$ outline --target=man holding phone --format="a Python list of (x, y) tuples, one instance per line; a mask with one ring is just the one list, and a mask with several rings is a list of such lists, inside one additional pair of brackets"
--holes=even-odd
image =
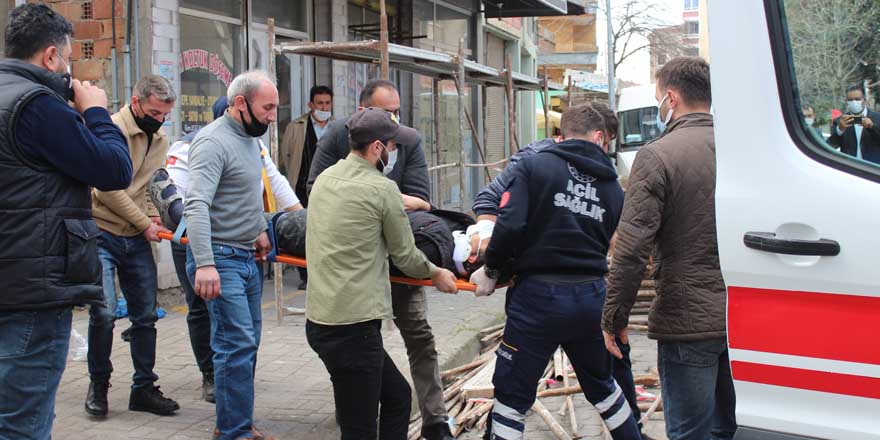
[(840, 151), (851, 156), (871, 162), (880, 164), (880, 113), (869, 110), (866, 105), (865, 91), (860, 83), (847, 88), (846, 112), (834, 121), (831, 135), (827, 142), (833, 145), (839, 147)]

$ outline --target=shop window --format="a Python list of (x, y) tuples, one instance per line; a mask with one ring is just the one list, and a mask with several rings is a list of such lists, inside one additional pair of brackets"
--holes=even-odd
[(181, 14), (180, 18), (181, 48), (180, 65), (181, 77), (180, 110), (183, 132), (188, 133), (199, 129), (213, 120), (211, 106), (220, 96), (224, 96), (230, 83), (236, 74), (243, 71), (242, 27), (212, 20)]
[(275, 19), (276, 26), (292, 30), (307, 31), (308, 27), (306, 1), (304, 0), (286, 0), (282, 1), (274, 0), (252, 0), (251, 6), (255, 22), (266, 23), (267, 19), (271, 17)]
[(242, 0), (179, 0), (180, 7), (221, 15), (236, 18), (242, 18)]

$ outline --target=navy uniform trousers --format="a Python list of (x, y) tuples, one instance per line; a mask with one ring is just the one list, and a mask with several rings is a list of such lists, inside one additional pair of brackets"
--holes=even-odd
[(496, 369), (493, 378), (496, 399), (492, 414), (491, 439), (518, 440), (523, 438), (526, 412), (534, 405), (537, 384), (555, 350), (561, 345), (570, 360), (587, 400), (597, 408), (614, 440), (641, 440), (637, 423), (621, 388), (612, 377), (612, 357), (606, 350), (600, 323), (606, 292), (605, 281), (601, 279), (583, 283), (559, 284), (526, 278), (519, 280), (508, 293), (506, 310), (507, 318), (502, 344), (497, 351)]

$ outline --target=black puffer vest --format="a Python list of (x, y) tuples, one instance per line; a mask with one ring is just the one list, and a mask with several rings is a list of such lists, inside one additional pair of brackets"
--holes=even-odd
[(37, 96), (48, 95), (61, 99), (58, 76), (44, 69), (16, 60), (0, 60), (0, 284), (0, 310), (40, 309), (102, 302), (101, 267), (97, 254), (97, 240), (99, 229), (92, 218), (90, 190), (88, 186), (61, 173), (46, 162), (33, 160), (23, 154), (16, 140), (15, 126), (22, 109)]

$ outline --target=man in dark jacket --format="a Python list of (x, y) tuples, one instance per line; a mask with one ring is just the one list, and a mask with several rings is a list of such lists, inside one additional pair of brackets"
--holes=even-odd
[(865, 93), (862, 85), (856, 84), (847, 88), (846, 101), (846, 112), (838, 118), (833, 121), (831, 133), (828, 142), (833, 145), (839, 147), (842, 153), (874, 163), (880, 164), (880, 113), (869, 110), (866, 105)]
[(0, 436), (4, 439), (50, 439), (53, 419), (55, 396), (67, 358), (73, 305), (102, 304), (101, 267), (97, 252), (98, 229), (92, 217), (89, 185), (106, 191), (126, 189), (131, 181), (132, 167), (125, 139), (109, 116), (105, 91), (69, 78), (71, 24), (47, 6), (40, 4), (27, 4), (12, 9), (5, 33), (5, 60), (0, 61), (0, 157), (0, 216), (4, 224), (0, 237), (0, 274), (5, 281), (0, 296), (0, 403)]
[[(499, 211), (499, 206), (502, 195), (513, 174), (516, 165), (524, 158), (535, 154), (557, 143), (552, 137), (528, 144), (511, 157), (508, 164), (502, 172), (498, 175), (482, 190), (476, 196), (472, 208), (479, 221), (486, 221), (495, 222)], [(629, 405), (634, 414), (639, 414), (639, 411), (630, 355), (631, 346), (618, 339), (624, 358), (619, 359), (613, 358), (613, 377), (621, 387)], [(605, 133), (609, 134), (605, 140), (606, 144), (601, 147), (607, 151), (609, 143), (617, 137), (619, 125), (616, 115), (607, 105), (597, 102), (592, 104), (594, 108), (602, 114), (606, 126)], [(485, 246), (488, 246), (489, 240), (480, 241), (476, 234), (472, 237), (471, 246), (471, 256), (475, 258), (479, 255), (485, 253)], [(639, 422), (640, 430), (643, 425)]]
[(715, 218), (715, 182), (716, 170), (713, 119), (709, 112), (711, 101), (709, 66), (703, 59), (685, 57), (671, 60), (657, 74), (657, 95), (661, 130), (668, 126), (659, 138), (639, 150), (631, 173), (609, 279), (609, 289), (602, 320), (607, 348), (619, 359), (621, 354), (614, 337), (627, 341), (628, 320), (650, 255), (653, 251), (657, 296), (649, 316), (649, 337), (658, 340), (658, 358), (667, 435), (670, 440), (732, 439), (736, 430), (735, 397), (726, 342), (726, 290), (720, 269)]
[(605, 293), (606, 256), (622, 210), (623, 194), (614, 167), (602, 148), (608, 135), (604, 118), (591, 104), (569, 108), (562, 116), (561, 127), (565, 140), (522, 159), (512, 172), (499, 204), (500, 212), (485, 257), (486, 264), (470, 278), (478, 286), (477, 296), (492, 293), (501, 267), (511, 263), (518, 282), (509, 292), (506, 308), (507, 320), (493, 378), (496, 399), (492, 415), (491, 438), (509, 440), (523, 439), (525, 415), (535, 402), (537, 382), (557, 347), (561, 345), (571, 361), (588, 401), (595, 405), (615, 440), (641, 439), (635, 418), (613, 377), (610, 356), (604, 348), (600, 322)]
[[(447, 413), (443, 397), (443, 391), (433, 333), (427, 321), (427, 302), (424, 288), (392, 283), (392, 305), (396, 324), (407, 348), (411, 371), (424, 426), (422, 433), (428, 440), (452, 438), (447, 423)], [(410, 145), (399, 145), (391, 152), (383, 170), (385, 176), (397, 183), (407, 212), (430, 210), (427, 166), (421, 142)], [(346, 119), (332, 122), (327, 126), (325, 134), (319, 141), (309, 174), (308, 191), (312, 189), (316, 178), (327, 168), (346, 158), (350, 152), (349, 134)], [(377, 107), (399, 116), (400, 98), (395, 85), (389, 81), (376, 80), (368, 82), (360, 96), (360, 108)]]

